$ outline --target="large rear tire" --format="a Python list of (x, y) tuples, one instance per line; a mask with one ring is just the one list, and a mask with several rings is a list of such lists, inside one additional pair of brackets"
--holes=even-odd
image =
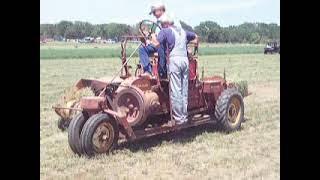
[(87, 113), (83, 112), (84, 113), (79, 113), (75, 115), (75, 116), (71, 121), (68, 128), (68, 142), (70, 147), (72, 151), (80, 156), (82, 153), (83, 152), (81, 147), (80, 140), (80, 135), (83, 127), (88, 118), (88, 117)]
[(219, 128), (224, 131), (229, 132), (231, 132), (239, 129), (244, 118), (244, 107), (243, 98), (241, 94), (238, 90), (234, 88), (230, 88), (223, 91), (217, 101), (215, 111), (215, 116), (217, 119)]
[(101, 113), (91, 116), (85, 124), (81, 133), (80, 140), (81, 138), (81, 146), (83, 150), (83, 153), (89, 157), (91, 157), (97, 154), (106, 154), (113, 150), (116, 146), (118, 141), (119, 133), (119, 129), (117, 124), (115, 120), (111, 118), (106, 114)]

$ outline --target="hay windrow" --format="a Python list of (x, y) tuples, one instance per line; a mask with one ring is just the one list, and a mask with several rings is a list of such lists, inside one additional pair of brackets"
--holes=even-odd
[(239, 81), (234, 83), (236, 87), (244, 98), (246, 96), (248, 95), (248, 82), (246, 81)]
[(64, 95), (58, 100), (57, 105), (58, 106), (62, 107), (67, 105), (68, 102), (73, 101), (79, 102), (82, 97), (87, 96), (95, 96), (94, 92), (89, 87), (83, 88), (79, 90), (75, 87), (70, 87), (64, 91)]

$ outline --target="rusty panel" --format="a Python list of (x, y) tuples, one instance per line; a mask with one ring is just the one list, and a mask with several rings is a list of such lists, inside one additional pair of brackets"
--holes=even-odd
[(197, 64), (197, 60), (194, 58), (189, 58), (189, 80), (195, 80), (197, 76), (197, 67), (198, 69)]
[(212, 76), (208, 77), (204, 77), (203, 80), (204, 82), (209, 81), (217, 82), (226, 83), (226, 82), (223, 77), (219, 76)]
[(217, 92), (221, 90), (222, 86), (220, 82), (204, 82), (203, 87), (204, 87), (203, 92), (206, 93), (212, 93)]
[(224, 89), (225, 88), (221, 85), (217, 86), (214, 86), (213, 92), (215, 100), (216, 101), (217, 101), (219, 97)]
[(188, 110), (196, 108), (199, 108), (204, 106), (204, 101), (203, 96), (201, 91), (202, 91), (201, 87), (197, 87), (194, 85), (190, 84), (189, 88), (188, 97)]
[(133, 85), (137, 87), (143, 91), (146, 91), (151, 89), (151, 83), (149, 79), (143, 78), (139, 78), (132, 82), (132, 86)]
[(213, 94), (215, 102), (218, 99), (224, 89), (223, 83), (222, 85), (221, 82), (206, 81), (205, 83), (204, 81), (204, 88), (203, 92), (209, 94)]
[(80, 103), (80, 107), (85, 110), (96, 110), (100, 109), (102, 104), (105, 102), (105, 98), (103, 97), (83, 97), (82, 99), (81, 97)]

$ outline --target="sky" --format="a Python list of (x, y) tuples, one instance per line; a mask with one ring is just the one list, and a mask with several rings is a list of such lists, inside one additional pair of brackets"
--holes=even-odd
[[(161, 0), (167, 6), (167, 11), (175, 17), (185, 22), (193, 27), (204, 21), (209, 20), (217, 22), (220, 26), (238, 25), (247, 22), (253, 22), (276, 23), (280, 26), (280, 0)], [(153, 19), (155, 18), (147, 13), (149, 13), (151, 4), (159, 1), (147, 0), (40, 0), (40, 24), (49, 23), (57, 23), (62, 20), (77, 21), (86, 21), (95, 24), (112, 23), (110, 22), (123, 23), (133, 25), (144, 19)]]

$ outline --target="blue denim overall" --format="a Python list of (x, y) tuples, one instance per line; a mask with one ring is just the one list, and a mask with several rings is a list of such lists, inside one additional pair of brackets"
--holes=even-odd
[[(163, 45), (159, 45), (161, 46), (158, 48), (157, 48), (151, 44), (144, 46), (142, 45), (139, 49), (139, 54), (140, 62), (143, 68), (144, 72), (149, 72), (151, 75), (152, 71), (152, 68), (149, 57), (155, 53), (156, 51), (158, 54), (158, 62), (159, 68), (158, 66), (158, 71), (160, 78), (165, 78), (167, 77), (166, 60), (165, 53)], [(160, 30), (159, 28), (156, 28), (155, 33), (157, 35), (159, 34)], [(160, 26), (162, 25), (158, 19), (156, 23)]]
[(178, 124), (186, 122), (188, 114), (187, 110), (188, 100), (188, 90), (189, 68), (189, 60), (188, 62), (186, 43), (187, 43), (186, 34), (183, 29), (177, 29), (173, 27), (170, 27), (174, 34), (175, 40), (175, 45), (170, 53), (169, 57), (168, 72), (169, 78), (171, 106), (172, 110), (172, 115), (174, 119)]

